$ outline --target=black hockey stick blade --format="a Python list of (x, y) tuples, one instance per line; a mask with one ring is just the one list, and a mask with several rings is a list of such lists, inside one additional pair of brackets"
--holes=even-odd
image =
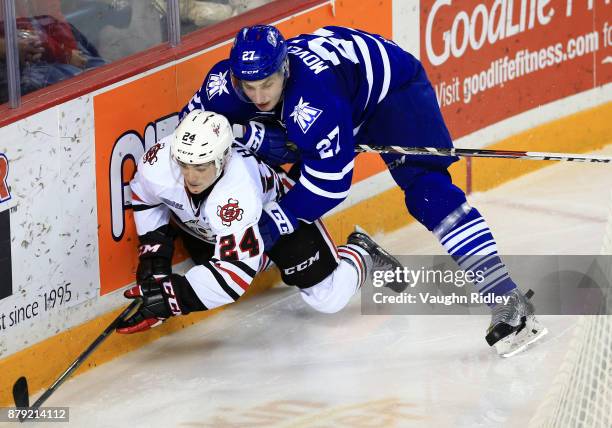
[(29, 408), (29, 395), (27, 379), (23, 375), (14, 383), (13, 388), (13, 396), (16, 407), (21, 408)]
[[(30, 407), (29, 402), (28, 384), (26, 378), (22, 376), (16, 382), (13, 387), (13, 396), (16, 406), (33, 410), (38, 409), (53, 393), (58, 388), (62, 385), (65, 381), (89, 356), (116, 328), (119, 322), (130, 317), (139, 309), (143, 302), (142, 298), (137, 298), (128, 306), (123, 311), (88, 347), (82, 354), (78, 356), (64, 372), (60, 376)], [(20, 418), (21, 422), (24, 419)]]

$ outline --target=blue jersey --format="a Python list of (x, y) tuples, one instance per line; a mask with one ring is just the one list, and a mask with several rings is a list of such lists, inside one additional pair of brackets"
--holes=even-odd
[[(355, 142), (363, 131), (362, 127), (375, 112), (377, 106), (393, 91), (406, 85), (423, 71), (417, 60), (394, 43), (378, 35), (348, 28), (331, 26), (287, 40), (290, 66), (290, 75), (286, 83), (282, 102), (273, 113), (285, 123), (289, 140), (295, 143), (302, 153), (301, 178), (280, 202), (281, 207), (301, 219), (310, 222), (320, 217), (345, 199), (350, 189), (355, 155)], [(181, 112), (181, 117), (194, 108), (209, 110), (225, 115), (233, 123), (246, 123), (250, 118), (263, 114), (252, 104), (241, 101), (231, 85), (228, 59), (215, 65), (208, 74), (201, 88)]]

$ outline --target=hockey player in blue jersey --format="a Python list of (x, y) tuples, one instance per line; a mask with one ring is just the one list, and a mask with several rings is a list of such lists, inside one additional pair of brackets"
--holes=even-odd
[[(259, 225), (267, 249), (283, 235), (293, 232), (301, 220), (311, 222), (321, 217), (345, 199), (351, 186), (356, 144), (441, 147), (452, 148), (452, 141), (438, 106), (434, 91), (420, 62), (393, 42), (378, 35), (348, 28), (330, 26), (286, 40), (274, 26), (259, 25), (240, 29), (235, 39), (229, 58), (218, 63), (210, 70), (201, 88), (181, 111), (181, 117), (195, 108), (215, 111), (247, 127), (242, 143), (270, 163), (299, 162), (300, 174), (296, 185), (279, 201), (265, 206)], [(547, 333), (535, 318), (530, 292), (523, 294), (512, 280), (505, 265), (498, 255), (495, 240), (482, 215), (468, 204), (464, 192), (453, 184), (447, 168), (458, 159), (453, 157), (415, 156), (384, 154), (383, 158), (393, 178), (404, 193), (407, 210), (435, 236), (463, 270), (484, 271), (483, 279), (475, 284), (481, 294), (509, 297), (508, 303), (492, 306), (492, 321), (485, 338), (490, 345), (494, 345), (500, 355), (509, 356), (521, 351)], [(286, 130), (255, 118), (264, 115), (281, 120)], [(299, 151), (292, 151), (286, 141), (293, 142)]]

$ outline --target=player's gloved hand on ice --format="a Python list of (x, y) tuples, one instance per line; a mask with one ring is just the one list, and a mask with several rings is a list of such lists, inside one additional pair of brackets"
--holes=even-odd
[(138, 248), (139, 261), (136, 278), (138, 285), (147, 279), (154, 278), (163, 277), (171, 274), (172, 267), (171, 262), (173, 251), (173, 237), (167, 232), (165, 225), (163, 231), (162, 228), (147, 233), (139, 237), (140, 244)]
[(247, 124), (244, 136), (236, 139), (236, 141), (254, 153), (270, 165), (277, 166), (288, 163), (296, 163), (300, 158), (300, 154), (295, 145), (288, 142), (286, 130), (278, 121), (267, 118), (252, 120)]
[(264, 242), (264, 246), (266, 251), (271, 249), (277, 242), (281, 235), (287, 235), (293, 233), (299, 226), (299, 220), (289, 212), (282, 209), (276, 201), (270, 201), (263, 208), (262, 214), (258, 224), (260, 233)]
[(148, 278), (141, 283), (126, 290), (123, 295), (129, 299), (143, 298), (143, 302), (138, 311), (128, 319), (121, 322), (116, 330), (118, 333), (129, 334), (145, 331), (160, 324), (171, 316), (190, 313), (189, 299), (195, 297), (193, 290), (184, 276), (173, 274), (162, 278)]

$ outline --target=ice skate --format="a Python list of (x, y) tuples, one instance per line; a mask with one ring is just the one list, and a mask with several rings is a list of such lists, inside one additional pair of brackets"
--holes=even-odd
[[(379, 270), (394, 270), (403, 266), (401, 264), (396, 258), (390, 254), (370, 237), (366, 231), (356, 224), (355, 231), (350, 234), (347, 239), (347, 244), (355, 245), (361, 248), (367, 252), (371, 259), (371, 263), (367, 269), (368, 275), (371, 275), (371, 272)], [(405, 289), (408, 284), (391, 282), (393, 283), (387, 283), (386, 286), (399, 293)]]
[(530, 300), (534, 293), (532, 290), (528, 290), (523, 296), (521, 290), (515, 289), (504, 295), (509, 297), (507, 304), (501, 303), (492, 308), (492, 321), (487, 331), (486, 340), (489, 345), (495, 347), (498, 354), (504, 357), (509, 357), (525, 350), (527, 346), (542, 338), (548, 331), (544, 326), (539, 323), (534, 314), (534, 307)]

